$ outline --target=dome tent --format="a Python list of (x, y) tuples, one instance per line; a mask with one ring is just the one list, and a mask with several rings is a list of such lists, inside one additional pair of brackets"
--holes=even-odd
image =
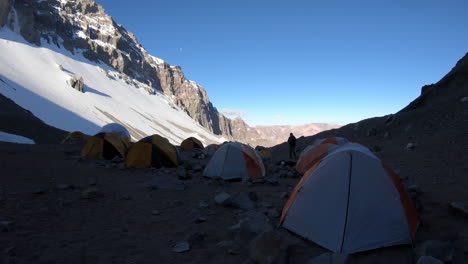
[(252, 179), (260, 178), (265, 176), (265, 168), (262, 159), (256, 150), (247, 145), (236, 142), (231, 142), (221, 145), (207, 165), (203, 173), (203, 176), (213, 178), (220, 178), (226, 180), (247, 179), (251, 178)]
[(307, 239), (335, 252), (352, 253), (401, 244), (411, 244), (415, 234), (419, 221), (414, 205), (397, 175), (368, 149), (358, 144), (347, 144), (330, 154), (306, 172), (293, 191), (283, 210), (280, 222), (283, 227)]
[(151, 135), (153, 136), (146, 137), (142, 139), (133, 145), (128, 154), (125, 160), (126, 167), (133, 167), (144, 168), (157, 167), (155, 168), (164, 167), (177, 167), (179, 163), (178, 158), (177, 149), (165, 138), (158, 135)]
[(87, 141), (90, 137), (90, 136), (85, 134), (80, 131), (76, 131), (69, 133), (61, 142), (61, 144), (67, 144), (74, 143), (80, 141)]
[(323, 138), (315, 140), (313, 145), (318, 146), (316, 145), (323, 144), (330, 144), (341, 145), (349, 143), (349, 140), (345, 139), (347, 138), (339, 137), (331, 137), (327, 138)]
[(314, 145), (310, 145), (303, 150), (300, 155), (296, 165), (296, 169), (299, 173), (303, 174), (314, 165), (321, 160), (330, 153), (337, 149), (339, 147), (338, 145), (325, 143), (325, 144)]
[(181, 147), (186, 150), (191, 149), (197, 148), (198, 149), (202, 149), (204, 148), (202, 142), (196, 138), (192, 137), (190, 137), (181, 142)]
[(116, 134), (126, 140), (130, 141), (131, 137), (130, 133), (128, 131), (123, 125), (116, 123), (111, 123), (104, 125), (98, 133), (112, 133)]
[(101, 132), (89, 138), (88, 140), (82, 149), (81, 156), (98, 159), (98, 158), (111, 159), (117, 157), (125, 158), (129, 145), (128, 141), (124, 139), (118, 135), (113, 133), (105, 133)]

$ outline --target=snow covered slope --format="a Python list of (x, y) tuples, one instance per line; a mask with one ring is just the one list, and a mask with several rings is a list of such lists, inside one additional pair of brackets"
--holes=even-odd
[[(149, 94), (154, 91), (144, 84), (126, 78), (107, 65), (91, 62), (82, 56), (80, 52), (73, 53), (42, 40), (42, 46), (36, 46), (27, 42), (19, 35), (5, 27), (0, 30), (0, 92), (31, 112), (48, 124), (69, 131), (78, 130), (88, 134), (94, 134), (105, 124), (115, 122), (124, 125), (130, 132), (135, 140), (139, 139), (148, 135), (157, 134), (167, 137), (172, 143), (178, 144), (184, 139), (191, 136), (197, 137), (205, 143), (214, 142), (221, 142), (225, 139), (215, 136), (202, 127), (176, 106), (162, 93)], [(72, 75), (84, 78), (84, 94), (74, 89), (68, 83)]]

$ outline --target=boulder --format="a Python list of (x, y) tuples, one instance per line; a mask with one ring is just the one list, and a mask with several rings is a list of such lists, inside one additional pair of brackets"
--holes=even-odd
[(172, 250), (173, 252), (180, 253), (185, 252), (190, 250), (190, 244), (188, 242), (184, 241), (182, 242), (180, 242), (175, 245)]
[(220, 193), (214, 197), (216, 204), (224, 206), (227, 206), (232, 204), (232, 199), (231, 195), (225, 192), (222, 192)]
[(449, 205), (450, 210), (455, 214), (463, 217), (468, 218), (468, 209), (463, 203), (459, 202), (451, 202)]
[(422, 256), (430, 256), (440, 260), (444, 262), (451, 262), (453, 258), (455, 248), (453, 243), (449, 241), (428, 240), (420, 244), (415, 248), (415, 252), (417, 256), (421, 257)]
[(231, 201), (233, 206), (237, 207), (244, 210), (250, 210), (255, 208), (255, 202), (251, 200), (248, 194), (244, 192), (240, 192), (232, 196), (232, 197)]
[(263, 214), (259, 212), (249, 211), (240, 215), (240, 222), (231, 229), (236, 232), (234, 234), (235, 240), (241, 244), (244, 244), (249, 242), (255, 237), (259, 234), (266, 232), (269, 232), (273, 230), (273, 226), (270, 221), (268, 217)]

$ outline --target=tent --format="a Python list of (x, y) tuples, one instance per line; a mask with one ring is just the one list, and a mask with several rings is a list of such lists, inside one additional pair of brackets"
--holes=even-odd
[(253, 179), (260, 178), (265, 176), (265, 170), (262, 159), (256, 150), (247, 145), (236, 142), (222, 144), (207, 165), (203, 173), (203, 176), (213, 178), (220, 178), (225, 180), (246, 179), (252, 178)]
[(127, 140), (114, 133), (105, 133), (101, 132), (89, 138), (83, 148), (81, 152), (81, 156), (98, 159), (97, 158), (111, 159), (117, 156), (118, 157), (124, 158), (126, 154), (129, 144)]
[(280, 222), (283, 227), (334, 252), (348, 253), (347, 254), (389, 246), (412, 243), (419, 221), (413, 202), (396, 174), (369, 150), (361, 145), (352, 143), (345, 145), (330, 154), (306, 172), (293, 191), (283, 209)]
[(178, 157), (176, 148), (165, 138), (158, 135), (151, 135), (153, 136), (146, 137), (142, 139), (133, 145), (128, 154), (125, 160), (126, 167), (133, 167), (144, 168), (157, 167), (155, 168), (164, 167), (178, 167)]
[(83, 133), (79, 131), (75, 131), (70, 133), (61, 141), (61, 144), (77, 142), (78, 141), (86, 141), (88, 140), (90, 136)]
[(324, 138), (318, 139), (314, 141), (314, 145), (325, 144), (329, 144), (342, 145), (350, 142), (345, 138), (339, 137), (331, 137), (329, 138)]
[(214, 155), (217, 150), (219, 149), (220, 145), (215, 144), (211, 144), (207, 146), (203, 149), (203, 154), (205, 154), (205, 155), (210, 157)]
[(259, 152), (264, 159), (267, 159), (271, 157), (272, 153), (273, 152), (269, 149), (262, 149), (264, 150), (260, 150)]
[(197, 139), (193, 137), (190, 137), (181, 142), (181, 147), (186, 150), (191, 149), (197, 148), (198, 149), (202, 149), (204, 148), (202, 142)]
[(130, 133), (128, 131), (123, 125), (116, 123), (109, 123), (101, 128), (101, 130), (97, 133), (113, 133), (118, 135), (122, 138), (128, 141), (130, 141), (131, 137)]
[(339, 147), (338, 145), (325, 143), (325, 144), (314, 145), (310, 145), (303, 150), (300, 155), (296, 165), (296, 169), (299, 173), (303, 174), (315, 164), (321, 160), (327, 155), (335, 150)]

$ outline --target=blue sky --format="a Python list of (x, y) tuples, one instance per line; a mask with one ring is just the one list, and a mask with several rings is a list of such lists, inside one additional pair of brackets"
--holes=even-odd
[(180, 65), (188, 78), (201, 84), (208, 92), (210, 99), (217, 108), (227, 113), (238, 113), (252, 125), (289, 124), (296, 125), (317, 122), (344, 124), (396, 112), (405, 106), (419, 95), (421, 86), (436, 82), (445, 75), (468, 50), (468, 4), (466, 0), (446, 1), (395, 0), (391, 1), (321, 1), (293, 0), (289, 1), (237, 0), (185, 0), (171, 1), (149, 0), (132, 1), (116, 0), (97, 0), (116, 21), (134, 33), (139, 41), (152, 55), (162, 58), (172, 65)]

